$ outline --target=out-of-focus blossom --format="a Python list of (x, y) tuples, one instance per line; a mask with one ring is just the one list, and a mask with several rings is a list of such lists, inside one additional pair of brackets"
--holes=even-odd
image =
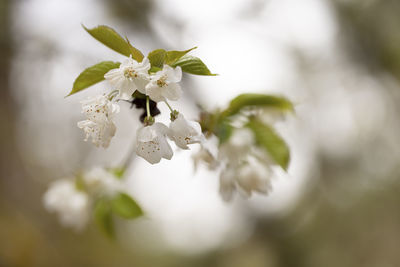
[(89, 220), (90, 216), (89, 205), (90, 207), (89, 199), (88, 195), (82, 191), (78, 191), (73, 180), (62, 179), (52, 183), (49, 188), (44, 195), (43, 200), (45, 208), (49, 211), (57, 213), (59, 217), (61, 224), (67, 227), (71, 227), (78, 231), (83, 229), (87, 224)]
[(271, 179), (272, 175), (268, 167), (257, 164), (252, 164), (248, 163), (240, 166), (232, 166), (228, 165), (220, 174), (220, 192), (221, 196), (225, 201), (229, 201), (233, 198), (233, 194), (237, 191), (244, 197), (250, 197), (254, 191), (263, 194), (267, 194), (272, 190)]
[(250, 129), (242, 127), (233, 131), (232, 135), (227, 141), (220, 145), (218, 156), (218, 160), (225, 165), (220, 174), (220, 194), (225, 201), (229, 201), (232, 199), (234, 192), (238, 191), (243, 197), (250, 197), (254, 191), (255, 192), (266, 194), (272, 189), (271, 182), (271, 178), (272, 176), (270, 166), (273, 164), (269, 156), (266, 151), (256, 146), (254, 134)]
[(220, 145), (219, 150), (218, 158), (222, 161), (229, 161), (230, 164), (236, 165), (240, 163), (242, 159), (247, 157), (253, 146), (255, 142), (254, 135), (249, 129), (245, 128), (240, 128), (233, 131), (232, 135), (229, 140)]
[(111, 196), (123, 190), (123, 186), (121, 180), (111, 173), (103, 168), (99, 167), (95, 167), (87, 171), (82, 174), (82, 178), (88, 191), (89, 192), (97, 196), (105, 196), (103, 195)]

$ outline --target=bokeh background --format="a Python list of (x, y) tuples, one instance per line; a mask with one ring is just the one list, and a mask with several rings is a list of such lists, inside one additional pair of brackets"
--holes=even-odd
[[(400, 182), (400, 123), (399, 119), (400, 84), (400, 2), (396, 0), (172, 0), (0, 0), (0, 266), (168, 266), (277, 267), (283, 266), (316, 267), (358, 266), (387, 267), (400, 266)], [(74, 79), (82, 69), (103, 60), (121, 60), (120, 56), (98, 43), (82, 29), (81, 24), (90, 27), (105, 24), (128, 36), (134, 45), (146, 53), (157, 48), (182, 50), (198, 45), (193, 54), (201, 58), (218, 77), (201, 77), (186, 75), (183, 82), (184, 98), (175, 104), (188, 118), (197, 118), (199, 104), (208, 110), (226, 105), (231, 98), (242, 92), (274, 93), (286, 96), (296, 104), (296, 115), (277, 125), (278, 130), (291, 146), (292, 160), (288, 173), (278, 173), (274, 183), (274, 192), (268, 197), (256, 196), (249, 200), (235, 199), (234, 203), (223, 203), (218, 194), (218, 174), (202, 167), (195, 174), (190, 151), (176, 152), (172, 160), (151, 167), (142, 159), (136, 157), (128, 171), (127, 188), (146, 211), (146, 217), (133, 222), (117, 221), (117, 241), (108, 240), (93, 224), (81, 234), (62, 227), (54, 214), (47, 213), (42, 206), (42, 196), (50, 181), (71, 175), (75, 170), (98, 165), (118, 165), (132, 146), (140, 114), (125, 104), (117, 121), (118, 131), (109, 149), (101, 150), (83, 141), (83, 134), (75, 123), (82, 119), (79, 102), (82, 98), (104, 91), (106, 84), (102, 84), (65, 99)]]

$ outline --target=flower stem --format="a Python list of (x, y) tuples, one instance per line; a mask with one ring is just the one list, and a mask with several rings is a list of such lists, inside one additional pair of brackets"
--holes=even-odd
[(150, 109), (150, 101), (149, 96), (146, 96), (146, 107), (147, 117), (149, 120), (151, 116)]
[(170, 110), (172, 113), (173, 111), (173, 109), (172, 108), (166, 100), (164, 101)]

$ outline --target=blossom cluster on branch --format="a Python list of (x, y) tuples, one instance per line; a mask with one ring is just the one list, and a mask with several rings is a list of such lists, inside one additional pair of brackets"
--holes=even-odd
[[(184, 92), (179, 84), (184, 74), (215, 76), (200, 59), (187, 54), (197, 47), (182, 51), (157, 49), (144, 56), (141, 51), (134, 47), (127, 38), (123, 38), (112, 28), (105, 26), (99, 26), (91, 29), (85, 28), (88, 33), (103, 44), (126, 57), (123, 62), (103, 61), (84, 70), (75, 81), (70, 96), (104, 80), (108, 82), (110, 90), (82, 101), (82, 112), (86, 118), (76, 124), (84, 131), (86, 141), (90, 140), (96, 147), (108, 148), (117, 129), (114, 119), (120, 111), (120, 101), (127, 101), (144, 113), (138, 118), (142, 124), (137, 128), (135, 153), (151, 164), (159, 163), (163, 158), (169, 160), (173, 157), (172, 142), (180, 149), (188, 150), (191, 144), (200, 144), (200, 151), (193, 156), (195, 167), (202, 161), (211, 169), (220, 172), (220, 195), (226, 201), (230, 201), (236, 192), (245, 197), (250, 197), (254, 192), (266, 194), (272, 190), (271, 178), (273, 166), (278, 166), (286, 170), (289, 164), (290, 154), (288, 146), (271, 125), (275, 120), (294, 110), (292, 103), (284, 97), (262, 94), (243, 94), (232, 99), (226, 108), (212, 111), (202, 111), (197, 121), (186, 119), (181, 110), (172, 108), (169, 102), (178, 100)], [(112, 213), (128, 219), (139, 217), (143, 213), (134, 199), (122, 190), (121, 182), (127, 163), (111, 170), (104, 168), (81, 172), (72, 179), (65, 179), (53, 182), (44, 197), (45, 207), (50, 211), (58, 213), (62, 224), (81, 230), (90, 219), (90, 212), (94, 213), (97, 222), (106, 233), (112, 235)], [(161, 122), (156, 122), (156, 116), (160, 114), (158, 106), (161, 102), (169, 108), (171, 122), (167, 125)], [(218, 140), (215, 149), (210, 148), (211, 139)]]

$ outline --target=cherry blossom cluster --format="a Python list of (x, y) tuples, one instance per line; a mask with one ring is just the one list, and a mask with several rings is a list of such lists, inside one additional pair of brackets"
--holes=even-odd
[(168, 100), (175, 101), (179, 99), (182, 93), (179, 83), (182, 77), (182, 71), (180, 67), (173, 68), (165, 64), (162, 69), (152, 74), (148, 74), (151, 67), (148, 59), (144, 58), (142, 62), (138, 62), (130, 57), (123, 62), (120, 66), (107, 72), (104, 76), (114, 89), (109, 95), (102, 95), (96, 96), (82, 102), (82, 111), (86, 116), (86, 120), (78, 122), (78, 127), (83, 129), (86, 135), (85, 140), (92, 139), (93, 144), (106, 148), (109, 146), (111, 139), (115, 134), (116, 129), (113, 119), (120, 109), (117, 103), (120, 100), (131, 100), (135, 92), (139, 92), (141, 96), (146, 98), (146, 116), (144, 120), (144, 125), (137, 130), (137, 142), (136, 153), (147, 161), (152, 164), (158, 163), (163, 158), (170, 160), (173, 155), (173, 151), (167, 139), (172, 140), (180, 149), (189, 149), (188, 144), (200, 143), (203, 139), (201, 128), (198, 122), (186, 120), (182, 114), (171, 108), (171, 122), (169, 127), (160, 122), (155, 122), (154, 117), (151, 116), (150, 106), (150, 101), (155, 102), (164, 102), (170, 107)]
[(236, 191), (244, 198), (249, 198), (254, 193), (258, 193), (266, 195), (272, 190), (272, 180), (274, 176), (272, 169), (275, 164), (268, 154), (257, 146), (253, 132), (245, 127), (235, 127), (229, 140), (219, 145), (217, 150), (210, 144), (203, 144), (201, 148), (193, 157), (196, 168), (199, 163), (203, 162), (211, 170), (219, 170), (219, 191), (223, 200), (228, 201), (232, 200)]
[[(84, 119), (76, 124), (85, 134), (84, 141), (90, 140), (97, 147), (108, 148), (117, 130), (115, 119), (120, 110), (120, 102), (127, 102), (143, 111), (139, 119), (142, 124), (137, 127), (135, 153), (151, 164), (159, 163), (163, 158), (169, 160), (173, 157), (172, 142), (180, 149), (187, 150), (191, 144), (200, 144), (200, 151), (193, 155), (195, 169), (201, 161), (206, 164), (209, 169), (219, 171), (219, 191), (223, 200), (231, 201), (236, 193), (246, 198), (255, 193), (268, 194), (272, 189), (273, 168), (278, 167), (287, 170), (290, 159), (290, 151), (285, 142), (275, 130), (273, 126), (277, 118), (283, 118), (286, 113), (294, 111), (293, 104), (284, 97), (265, 94), (248, 93), (239, 95), (231, 100), (225, 109), (217, 109), (211, 112), (202, 110), (198, 121), (187, 120), (181, 112), (172, 108), (168, 101), (178, 101), (183, 93), (180, 83), (183, 72), (195, 75), (215, 76), (198, 57), (187, 54), (197, 47), (182, 51), (158, 49), (152, 51), (146, 56), (110, 27), (102, 25), (91, 29), (84, 27), (90, 35), (111, 49), (125, 56), (123, 62), (103, 61), (87, 68), (77, 77), (68, 96), (81, 91), (104, 80), (108, 83), (109, 91), (81, 101)], [(113, 234), (111, 218), (114, 214), (127, 219), (133, 219), (142, 215), (142, 210), (132, 197), (123, 190), (123, 176), (131, 158), (130, 153), (124, 164), (116, 168), (95, 168), (80, 173), (71, 179), (62, 179), (52, 183), (43, 198), (46, 209), (59, 215), (60, 222), (64, 225), (79, 230), (83, 229), (90, 220), (92, 212), (100, 227), (109, 235)], [(170, 125), (155, 120), (160, 111), (156, 105), (164, 103), (170, 110)]]

